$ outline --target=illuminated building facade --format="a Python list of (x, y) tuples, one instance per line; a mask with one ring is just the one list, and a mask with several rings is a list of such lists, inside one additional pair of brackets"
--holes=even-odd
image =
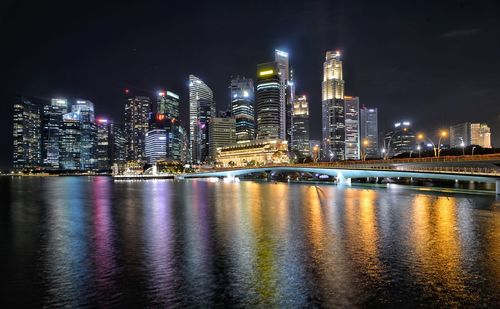
[(378, 137), (378, 112), (377, 108), (368, 108), (363, 105), (360, 111), (360, 121), (359, 126), (360, 130), (360, 134), (359, 134), (361, 142), (366, 141), (368, 145), (364, 146), (363, 144), (364, 150), (366, 153), (366, 158), (375, 158), (379, 156)]
[(13, 166), (15, 171), (25, 171), (34, 169), (40, 166), (42, 162), (41, 153), (41, 108), (37, 105), (25, 98), (22, 97), (17, 99), (13, 107)]
[(97, 158), (97, 170), (101, 171), (105, 171), (110, 169), (113, 163), (112, 156), (113, 148), (112, 133), (111, 128), (112, 122), (109, 120), (104, 118), (100, 118), (96, 120), (97, 124), (97, 152), (96, 150)]
[(137, 96), (133, 97), (129, 97), (125, 106), (125, 131), (127, 139), (127, 160), (135, 161), (136, 160), (145, 160), (145, 155), (144, 151), (145, 145), (145, 136), (148, 130), (148, 121), (150, 114), (152, 111), (152, 105), (149, 97), (141, 96)]
[(43, 107), (42, 126), (43, 124), (42, 135), (42, 160), (44, 169), (52, 169), (56, 170), (59, 169), (59, 154), (60, 142), (62, 131), (62, 123), (63, 121), (62, 116), (68, 112), (68, 101), (65, 99), (54, 98), (56, 99), (51, 99), (51, 103)]
[(211, 117), (209, 124), (209, 154), (211, 159), (215, 160), (217, 153), (217, 149), (224, 146), (236, 144), (236, 122), (235, 118), (231, 117), (226, 117), (222, 118), (218, 117)]
[(145, 140), (145, 152), (148, 164), (153, 164), (157, 161), (161, 161), (166, 160), (167, 150), (167, 133), (165, 129), (154, 129), (147, 132)]
[(80, 169), (84, 171), (96, 169), (97, 165), (96, 153), (97, 149), (97, 127), (95, 121), (94, 104), (87, 100), (77, 100), (75, 104), (72, 105), (72, 113), (78, 113), (81, 124), (80, 123), (81, 136)]
[(309, 142), (310, 138), (309, 127), (309, 110), (307, 98), (304, 94), (301, 96), (296, 97), (293, 107), (293, 119), (292, 144), (291, 149), (297, 153), (299, 157), (304, 158), (310, 156), (310, 147)]
[(232, 78), (229, 88), (230, 92), (231, 108), (231, 115), (235, 118), (236, 136), (236, 141), (249, 141), (255, 139), (255, 127), (254, 104), (255, 97), (254, 94), (254, 87), (253, 80), (248, 78), (238, 76)]
[(207, 123), (210, 117), (215, 116), (215, 104), (212, 90), (200, 79), (193, 75), (189, 75), (189, 100), (190, 104), (189, 111), (189, 130), (190, 152), (190, 157), (189, 161), (193, 163), (200, 163), (205, 161), (208, 154), (208, 127)]
[(335, 160), (345, 160), (345, 127), (344, 86), (342, 62), (339, 51), (327, 51), (324, 66), (324, 70), (322, 86), (322, 124), (323, 146), (323, 157)]
[(245, 142), (219, 148), (216, 161), (223, 167), (242, 166), (258, 166), (268, 164), (272, 164), (289, 163), (288, 150), (287, 141), (279, 140), (254, 140), (256, 141)]
[(344, 96), (345, 112), (345, 160), (356, 160), (360, 159), (359, 121), (359, 97)]
[(410, 122), (406, 121), (402, 121), (394, 124), (394, 129), (386, 132), (384, 141), (386, 152), (387, 150), (390, 157), (396, 156), (400, 154), (408, 152), (412, 152), (416, 150), (416, 138), (414, 133), (410, 126)]
[(167, 91), (159, 91), (157, 99), (157, 113), (166, 115), (169, 118), (179, 118), (179, 96), (173, 92)]
[(75, 112), (71, 112), (63, 115), (62, 136), (61, 136), (59, 164), (61, 170), (81, 170), (81, 127), (80, 114)]
[(284, 139), (285, 135), (284, 122), (282, 116), (284, 112), (281, 99), (282, 95), (282, 86), (279, 72), (278, 63), (273, 62), (257, 65), (256, 101), (257, 129), (257, 139), (261, 140), (276, 139)]
[(293, 110), (294, 94), (294, 85), (292, 80), (292, 76), (289, 63), (289, 53), (279, 50), (275, 50), (275, 60), (278, 69), (280, 82), (280, 138), (288, 140), (288, 145), (291, 145), (292, 135)]
[(476, 145), (480, 146), (484, 148), (491, 148), (491, 133), (490, 129), (488, 125), (484, 123), (473, 123), (467, 122), (454, 125), (450, 127), (450, 148), (458, 148), (464, 146)]

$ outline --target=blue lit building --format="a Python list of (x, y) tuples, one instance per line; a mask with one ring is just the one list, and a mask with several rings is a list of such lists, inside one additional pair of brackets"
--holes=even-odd
[(231, 79), (231, 83), (229, 87), (230, 91), (231, 109), (231, 115), (235, 118), (236, 126), (236, 141), (249, 141), (255, 139), (255, 128), (254, 105), (254, 90), (253, 79), (237, 76)]

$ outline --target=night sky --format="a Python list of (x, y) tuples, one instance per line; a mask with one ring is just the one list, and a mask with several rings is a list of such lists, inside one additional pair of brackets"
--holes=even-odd
[(326, 50), (339, 50), (343, 53), (346, 94), (359, 96), (361, 105), (379, 108), (379, 130), (384, 130), (397, 120), (410, 120), (416, 130), (431, 133), (459, 122), (486, 122), (491, 126), (494, 146), (500, 146), (500, 1), (273, 1), (135, 1), (43, 1), (1, 0), (0, 5), (0, 61), (1, 139), (0, 168), (10, 168), (12, 153), (12, 105), (16, 94), (46, 99), (57, 97), (89, 99), (94, 102), (97, 115), (107, 116), (118, 122), (122, 122), (124, 102), (123, 89), (128, 88), (135, 94), (153, 96), (160, 89), (170, 90), (181, 95), (183, 120), (187, 119), (188, 103), (188, 74), (194, 74), (201, 78), (213, 89), (218, 109), (227, 108), (229, 76), (237, 74), (255, 78), (257, 63), (272, 61), (275, 48), (288, 51), (295, 75), (298, 94), (308, 94), (312, 121), (311, 139), (320, 139), (322, 66)]

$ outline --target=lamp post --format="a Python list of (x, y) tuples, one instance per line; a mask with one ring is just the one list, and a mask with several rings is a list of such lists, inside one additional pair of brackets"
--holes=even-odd
[(474, 155), (474, 151), (476, 147), (477, 146), (473, 146), (472, 148), (471, 155), (473, 156)]
[(438, 158), (440, 157), (441, 147), (441, 139), (447, 136), (447, 132), (445, 131), (441, 131), (439, 136), (438, 145), (438, 152), (437, 156)]
[(367, 156), (367, 147), (369, 143), (368, 140), (365, 139), (362, 144), (363, 144), (362, 153), (362, 161), (365, 161)]
[(316, 144), (313, 148), (313, 161), (316, 163), (318, 161), (319, 153), (319, 145)]
[(334, 155), (332, 151), (330, 151), (330, 161), (331, 163)]
[(437, 146), (436, 145), (430, 138), (426, 136), (422, 133), (418, 134), (417, 137), (419, 140), (423, 140), (427, 139), (433, 146), (434, 154), (434, 156), (439, 158), (441, 150), (441, 140), (442, 138), (447, 136), (447, 132), (445, 131), (441, 131), (439, 135), (439, 138)]
[(461, 146), (463, 150), (463, 156), (465, 156), (465, 143), (463, 141), (462, 139)]
[(418, 144), (417, 149), (419, 154), (419, 158), (421, 158), (421, 146), (419, 145)]
[(385, 156), (386, 150), (384, 147), (381, 152), (382, 152), (383, 158), (385, 161), (386, 157)]

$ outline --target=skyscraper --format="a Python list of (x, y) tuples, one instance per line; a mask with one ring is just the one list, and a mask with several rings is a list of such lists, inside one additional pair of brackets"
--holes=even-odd
[(81, 168), (81, 131), (81, 125), (80, 114), (75, 112), (71, 112), (63, 115), (62, 135), (61, 137), (60, 148), (59, 165), (61, 170), (80, 170)]
[(360, 159), (359, 123), (359, 97), (344, 96), (345, 110), (345, 159), (350, 160), (348, 159), (356, 160)]
[(145, 143), (145, 136), (148, 129), (148, 121), (152, 108), (150, 97), (140, 96), (136, 96), (134, 97), (129, 97), (125, 106), (125, 122), (124, 126), (127, 139), (127, 160), (145, 160), (145, 155), (144, 151)]
[(80, 169), (84, 171), (96, 169), (97, 160), (96, 156), (97, 146), (97, 127), (95, 121), (94, 104), (87, 100), (77, 100), (75, 104), (72, 105), (72, 112), (79, 115), (81, 135)]
[(254, 105), (254, 89), (253, 80), (248, 78), (238, 76), (232, 78), (230, 86), (231, 114), (235, 118), (236, 134), (236, 141), (247, 141), (255, 139), (255, 128)]
[(215, 114), (215, 104), (212, 90), (200, 79), (193, 75), (189, 75), (189, 99), (190, 103), (189, 116), (189, 130), (190, 152), (190, 162), (195, 163), (203, 162), (208, 154), (208, 128), (207, 123), (210, 117)]
[(167, 91), (159, 91), (157, 99), (157, 113), (163, 114), (170, 118), (179, 118), (179, 96), (173, 92)]
[(360, 110), (360, 140), (362, 143), (366, 140), (366, 147), (364, 144), (363, 146), (366, 153), (366, 158), (374, 158), (378, 157), (378, 153), (379, 149), (378, 144), (378, 112), (377, 108), (368, 108), (364, 106)]
[(50, 104), (44, 106), (43, 111), (42, 124), (43, 128), (42, 133), (42, 158), (44, 169), (59, 169), (59, 155), (60, 143), (62, 132), (62, 127), (63, 121), (62, 116), (68, 112), (68, 101), (65, 99), (56, 98), (51, 100)]
[(288, 145), (291, 145), (292, 128), (293, 98), (294, 93), (292, 93), (293, 88), (292, 87), (289, 62), (289, 53), (279, 50), (275, 50), (275, 61), (277, 65), (279, 74), (280, 84), (280, 138), (288, 140)]
[(154, 129), (147, 132), (145, 142), (145, 152), (148, 164), (154, 164), (158, 161), (162, 160), (166, 160), (166, 150), (167, 142), (166, 144), (167, 137), (167, 133), (165, 129)]
[(284, 124), (284, 114), (282, 98), (282, 87), (278, 63), (274, 62), (268, 62), (270, 63), (258, 64), (257, 69), (256, 100), (257, 128), (257, 139), (283, 139), (285, 136)]
[(25, 171), (34, 169), (40, 166), (42, 162), (41, 159), (41, 116), (40, 107), (27, 99), (22, 97), (19, 97), (14, 104), (13, 117), (13, 166), (15, 171)]
[(344, 95), (344, 84), (342, 67), (342, 63), (339, 51), (327, 51), (324, 66), (324, 72), (322, 86), (322, 115), (323, 155), (324, 158), (330, 158), (334, 160), (345, 160), (345, 128)]
[(309, 122), (309, 111), (307, 97), (304, 95), (296, 97), (295, 102), (294, 101), (293, 116), (292, 146), (291, 148), (297, 153), (299, 157), (304, 158), (310, 156), (310, 148), (309, 141), (310, 143)]
[(209, 124), (209, 154), (211, 160), (215, 160), (217, 153), (217, 148), (221, 147), (235, 144), (236, 140), (236, 122), (234, 117), (226, 117), (222, 118), (218, 117), (212, 117)]
[(407, 152), (411, 152), (415, 151), (416, 147), (416, 139), (414, 131), (411, 129), (410, 122), (406, 121), (394, 123), (394, 129), (386, 132), (385, 137), (385, 148), (389, 156), (396, 156), (403, 153)]
[(492, 148), (491, 141), (491, 133), (490, 129), (488, 125), (484, 123), (473, 123), (468, 122), (459, 124), (450, 127), (450, 147), (455, 148), (462, 147), (462, 141), (464, 146), (476, 145), (480, 146), (484, 148)]
[(96, 155), (97, 163), (96, 169), (100, 171), (106, 171), (110, 169), (112, 165), (112, 152), (113, 146), (111, 136), (111, 121), (102, 117), (97, 120), (97, 146)]

